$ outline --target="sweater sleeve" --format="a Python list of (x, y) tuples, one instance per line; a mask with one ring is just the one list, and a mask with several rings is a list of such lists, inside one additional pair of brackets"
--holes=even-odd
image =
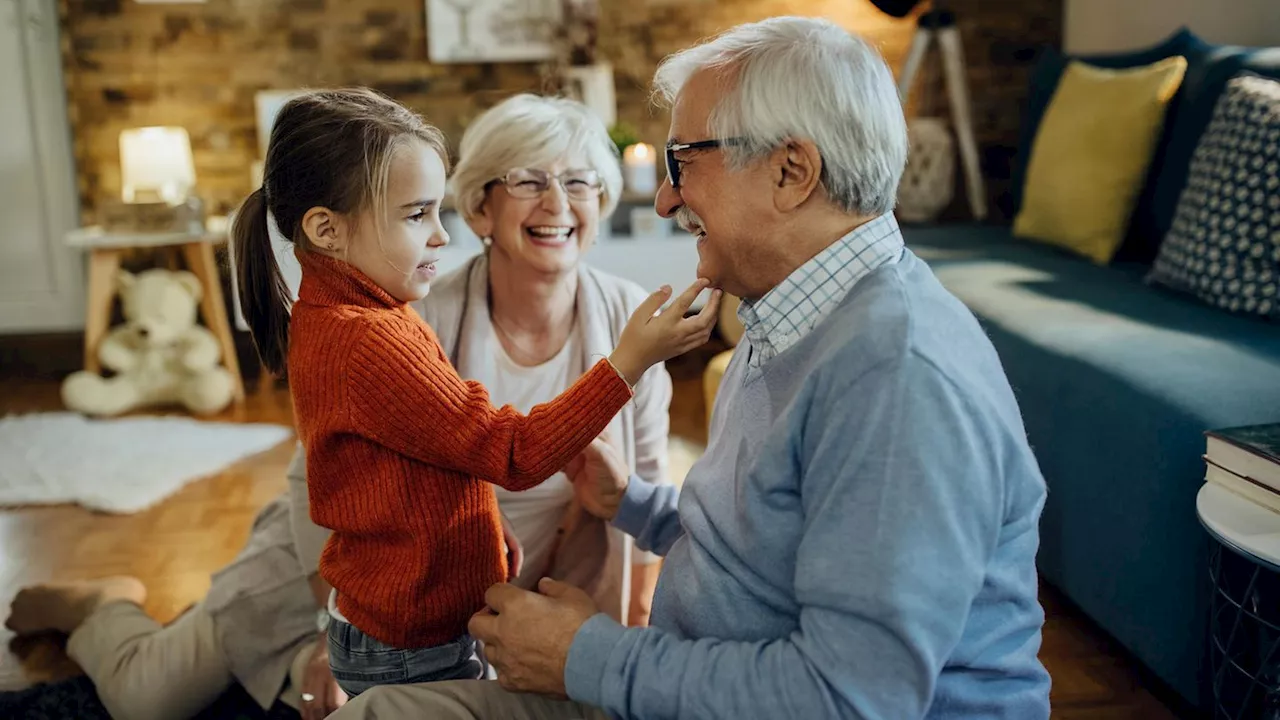
[(355, 432), (390, 449), (429, 464), (472, 475), (514, 491), (532, 488), (560, 470), (606, 428), (611, 419), (632, 397), (631, 389), (606, 360), (601, 360), (564, 393), (522, 415), (511, 407), (493, 408), (487, 390), (477, 382), (462, 380), (433, 338), (407, 317), (372, 322), (354, 346), (347, 370), (350, 416)]
[(684, 533), (678, 514), (679, 488), (669, 483), (654, 484), (632, 475), (615, 518), (611, 521), (613, 525), (634, 538), (638, 549), (659, 557), (664, 556)]
[[(570, 650), (565, 679), (571, 698), (600, 707), (616, 718), (697, 718), (740, 720), (759, 718), (921, 718), (929, 711), (939, 675), (965, 629), (968, 610), (979, 592), (1003, 522), (1002, 456), (1009, 432), (922, 360), (908, 360), (833, 388), (793, 433), (792, 443), (801, 467), (800, 491), (803, 525), (794, 568), (794, 594), (799, 606), (796, 629), (782, 637), (749, 641), (681, 637), (658, 628), (625, 628), (599, 614), (578, 631)], [(849, 411), (850, 397), (857, 398), (858, 412)]]

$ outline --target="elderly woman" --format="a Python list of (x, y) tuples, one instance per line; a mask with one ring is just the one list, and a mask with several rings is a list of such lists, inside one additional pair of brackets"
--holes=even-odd
[[(560, 393), (589, 367), (592, 355), (608, 355), (632, 312), (647, 294), (637, 286), (587, 267), (582, 260), (618, 199), (622, 180), (614, 148), (603, 125), (579, 103), (524, 95), (508, 99), (477, 120), (463, 139), (454, 185), (457, 203), (470, 226), (486, 240), (486, 251), (458, 271), (437, 280), (419, 310), (437, 331), (444, 348), (463, 376), (483, 381), (496, 404), (511, 404), (523, 411)], [(346, 700), (330, 673), (323, 633), (328, 586), (317, 574), (319, 556), (329, 532), (310, 522), (303, 455), (299, 447), (288, 470), (289, 491), (260, 511), (240, 556), (214, 576), (207, 597), (164, 628), (144, 613), (145, 588), (133, 578), (28, 587), (17, 595), (5, 624), (22, 635), (51, 630), (69, 633), (68, 653), (85, 669), (111, 717), (178, 720), (194, 716), (237, 681), (263, 709), (279, 700), (299, 709), (304, 720), (320, 720)], [(577, 507), (570, 481), (562, 472), (529, 492), (498, 494), (513, 555), (525, 557), (517, 583), (528, 588), (545, 574), (590, 589), (600, 607), (622, 623), (645, 624), (657, 573), (654, 556), (636, 551), (629, 539)], [(637, 386), (634, 402), (618, 415), (606, 435), (636, 474), (656, 483), (665, 480), (671, 381), (659, 364)]]
[[(495, 405), (509, 404), (524, 412), (564, 391), (596, 358), (611, 352), (628, 318), (648, 293), (633, 283), (590, 268), (583, 260), (619, 199), (622, 181), (615, 147), (603, 124), (580, 102), (525, 94), (507, 99), (472, 122), (463, 138), (451, 187), (459, 213), (485, 244), (485, 251), (461, 268), (436, 281), (420, 309), (461, 375), (485, 384)], [(575, 503), (571, 481), (561, 472), (534, 489), (519, 493), (498, 490), (499, 503), (524, 551), (524, 569), (515, 584), (530, 588), (542, 575), (567, 580), (589, 590), (603, 611), (630, 625), (646, 624), (657, 573), (656, 556), (635, 550), (631, 538), (586, 513)], [(607, 435), (636, 475), (658, 483), (666, 479), (671, 381), (664, 368), (657, 366), (637, 385), (635, 401), (615, 417)]]

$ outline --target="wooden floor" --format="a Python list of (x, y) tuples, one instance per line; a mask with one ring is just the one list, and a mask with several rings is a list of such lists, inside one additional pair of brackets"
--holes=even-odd
[[(103, 516), (72, 506), (0, 509), (0, 616), (7, 614), (8, 604), (19, 587), (33, 582), (90, 578), (113, 574), (130, 574), (140, 577), (150, 589), (147, 611), (165, 622), (208, 591), (210, 574), (233, 558), (244, 542), (255, 511), (285, 488), (284, 474), (293, 446), (288, 442), (213, 477), (193, 483), (154, 509), (129, 516)], [(1123, 655), (1091, 624), (1046, 587), (1041, 596), (1047, 612), (1042, 657), (1053, 678), (1053, 717), (1068, 720), (1162, 720), (1176, 717), (1148, 691)], [(19, 643), (0, 627), (0, 691), (67, 676), (77, 671), (54, 638)], [(704, 412), (700, 381), (701, 368), (715, 348), (708, 348), (669, 365), (677, 386), (672, 411), (672, 432), (694, 442), (705, 443)], [(0, 379), (0, 415), (59, 409), (56, 384)], [(291, 415), (287, 393), (282, 388), (266, 395), (252, 396), (244, 408), (224, 415), (225, 420), (290, 423)]]

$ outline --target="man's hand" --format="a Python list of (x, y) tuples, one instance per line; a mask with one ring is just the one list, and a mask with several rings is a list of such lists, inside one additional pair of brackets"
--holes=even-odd
[(306, 664), (301, 685), (302, 701), (300, 713), (303, 720), (323, 720), (343, 706), (348, 699), (346, 694), (338, 685), (331, 672), (326, 638), (322, 635), (319, 639)]
[(582, 589), (543, 577), (538, 586), (539, 593), (526, 591), (509, 584), (494, 585), (486, 594), (487, 607), (472, 617), (468, 628), (471, 635), (484, 643), (486, 658), (498, 672), (500, 685), (506, 690), (538, 693), (566, 698), (564, 675), (570, 648), (577, 632), (586, 621), (599, 612), (595, 603)]
[(629, 481), (629, 469), (606, 437), (602, 436), (594, 441), (567, 466), (566, 471), (574, 486), (575, 493), (582, 506), (593, 515), (607, 521), (615, 517), (626, 491)]

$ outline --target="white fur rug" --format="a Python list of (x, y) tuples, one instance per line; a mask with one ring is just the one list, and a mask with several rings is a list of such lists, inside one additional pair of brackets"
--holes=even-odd
[(97, 420), (66, 412), (8, 416), (0, 419), (0, 506), (77, 503), (94, 510), (115, 513), (130, 513), (149, 508), (191, 482), (214, 473), (246, 457), (271, 448), (294, 435), (291, 428), (277, 425), (207, 422), (181, 416), (139, 416)]

